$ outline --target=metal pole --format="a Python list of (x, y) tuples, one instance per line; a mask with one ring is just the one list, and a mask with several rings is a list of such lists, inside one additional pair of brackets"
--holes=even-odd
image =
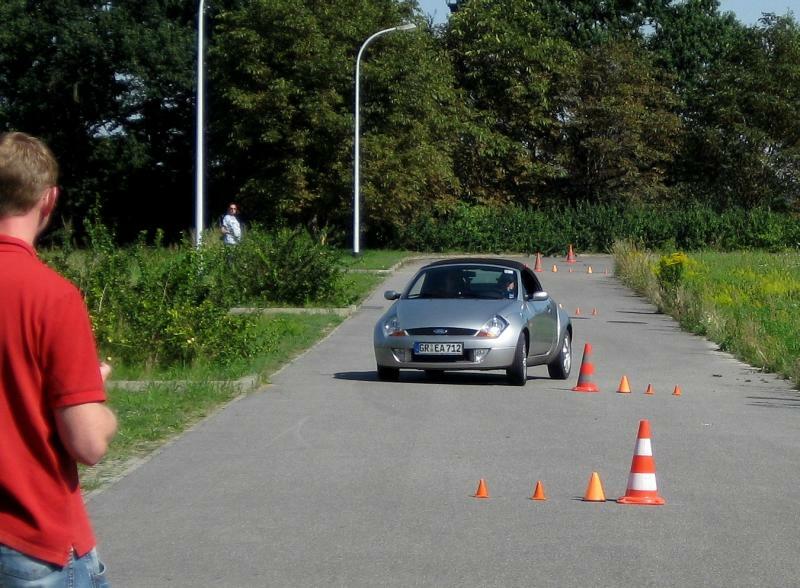
[(204, 0), (200, 0), (198, 14), (197, 70), (196, 138), (196, 159), (195, 192), (196, 201), (195, 206), (195, 228), (196, 234), (195, 245), (199, 248), (202, 243), (202, 236), (204, 220), (204, 203), (205, 199), (204, 188)]
[(398, 30), (404, 31), (416, 28), (416, 24), (410, 23), (379, 31), (368, 38), (362, 45), (357, 55), (355, 74), (355, 119), (354, 142), (354, 189), (353, 212), (353, 256), (360, 256), (360, 63), (362, 55), (367, 46), (376, 38), (381, 35)]

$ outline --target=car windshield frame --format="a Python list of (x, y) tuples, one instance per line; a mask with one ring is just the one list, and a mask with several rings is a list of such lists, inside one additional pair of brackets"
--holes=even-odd
[(450, 299), (513, 300), (519, 298), (520, 284), (520, 275), (518, 270), (500, 265), (468, 263), (430, 266), (424, 268), (417, 274), (400, 297), (405, 300)]

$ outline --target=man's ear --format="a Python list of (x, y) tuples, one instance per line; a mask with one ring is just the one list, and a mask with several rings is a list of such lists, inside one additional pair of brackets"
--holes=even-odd
[(42, 207), (41, 209), (43, 217), (49, 217), (54, 210), (57, 202), (59, 191), (58, 186), (52, 186), (47, 188), (43, 197)]

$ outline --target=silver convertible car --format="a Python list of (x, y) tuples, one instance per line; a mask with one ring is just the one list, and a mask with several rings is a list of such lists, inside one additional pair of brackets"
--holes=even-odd
[(505, 370), (511, 384), (526, 385), (528, 366), (546, 364), (551, 378), (565, 379), (569, 376), (572, 362), (572, 325), (569, 317), (542, 287), (534, 272), (524, 264), (509, 260), (490, 258), (466, 258), (440, 261), (422, 267), (403, 292), (386, 291), (384, 297), (395, 302), (379, 320), (374, 329), (374, 346), (379, 380), (398, 380), (400, 369), (425, 370), (428, 375), (436, 375), (446, 370)]

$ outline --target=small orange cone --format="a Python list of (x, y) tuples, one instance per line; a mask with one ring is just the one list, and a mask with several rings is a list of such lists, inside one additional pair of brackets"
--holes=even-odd
[(537, 481), (531, 500), (543, 501), (547, 499), (545, 495), (543, 486), (541, 481)]
[(554, 264), (552, 267), (552, 272), (558, 272), (558, 269), (556, 265)]
[(478, 487), (474, 496), (475, 498), (488, 499), (489, 497), (488, 489), (486, 483), (484, 479), (480, 479), (479, 482)]
[(656, 470), (652, 452), (650, 425), (648, 420), (641, 420), (625, 496), (619, 498), (617, 502), (623, 504), (659, 505), (665, 504), (665, 500), (658, 495), (656, 479)]
[(536, 256), (536, 260), (534, 270), (536, 272), (541, 272), (543, 271), (542, 267), (541, 254), (537, 252)]
[(569, 273), (573, 273), (574, 271), (572, 267), (569, 268)]
[(572, 244), (570, 244), (569, 247), (567, 256), (566, 261), (566, 263), (572, 264), (576, 262), (576, 257), (574, 253)]
[(587, 273), (589, 274), (593, 274), (593, 271), (591, 266), (592, 265), (588, 266)]
[(596, 308), (593, 308), (591, 314), (593, 316), (597, 316), (598, 314), (598, 312)]
[(580, 369), (578, 381), (576, 386), (572, 388), (573, 391), (590, 393), (591, 392), (599, 392), (599, 389), (596, 383), (592, 382), (590, 378), (594, 373), (594, 365), (591, 363), (592, 347), (590, 343), (585, 343), (584, 352), (582, 362)]
[(599, 476), (597, 472), (592, 472), (583, 500), (584, 501), (601, 502), (605, 502), (606, 500), (602, 484)]
[(617, 393), (631, 393), (631, 390), (628, 381), (627, 376), (623, 375), (617, 391)]
[(654, 395), (654, 389), (651, 383), (650, 384), (649, 383), (645, 392), (646, 395)]
[(673, 396), (680, 396), (683, 394), (679, 385), (676, 385), (673, 392)]
[(581, 316), (581, 311), (579, 307), (577, 307), (575, 311), (575, 316)]

